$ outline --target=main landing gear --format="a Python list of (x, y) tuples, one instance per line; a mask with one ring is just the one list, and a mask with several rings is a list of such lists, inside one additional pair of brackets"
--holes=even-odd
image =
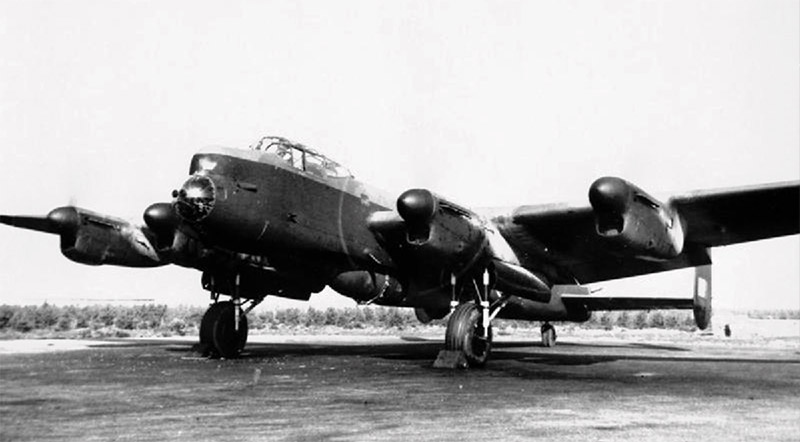
[(224, 358), (228, 359), (238, 357), (244, 349), (248, 335), (248, 323), (246, 315), (262, 300), (250, 300), (251, 305), (243, 311), (242, 307), (247, 301), (234, 300), (219, 302), (216, 295), (211, 296), (216, 300), (208, 309), (201, 320), (200, 329), (200, 351), (204, 357)]
[(453, 297), (451, 305), (454, 309), (448, 321), (445, 339), (445, 349), (441, 351), (434, 366), (444, 368), (465, 367), (463, 366), (478, 367), (485, 365), (491, 353), (492, 341), (493, 336), (491, 322), (507, 302), (507, 297), (502, 297), (490, 305), (489, 298), (490, 291), (489, 282), (489, 275), (488, 271), (484, 273), (482, 291), (478, 286), (477, 281), (473, 281), (475, 300), (459, 304), (456, 293), (455, 277), (453, 280)]

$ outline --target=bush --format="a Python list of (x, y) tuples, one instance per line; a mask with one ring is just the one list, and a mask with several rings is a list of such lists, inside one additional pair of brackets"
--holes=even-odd
[(615, 323), (614, 313), (610, 311), (604, 311), (600, 318), (600, 324), (604, 329), (609, 330), (612, 328)]
[(663, 315), (661, 311), (652, 311), (649, 315), (647, 323), (649, 328), (664, 328), (665, 322)]
[(302, 315), (300, 310), (296, 308), (289, 308), (291, 309), (278, 310), (275, 315), (276, 323), (284, 325), (290, 327), (296, 327), (302, 324)]
[(626, 328), (630, 328), (631, 318), (630, 312), (628, 311), (621, 311), (617, 316), (616, 321), (616, 325), (619, 327)]
[(137, 324), (136, 312), (131, 310), (127, 310), (118, 311), (118, 316), (114, 319), (113, 323), (116, 328), (126, 330), (133, 330)]
[(114, 324), (114, 322), (118, 316), (118, 311), (114, 307), (110, 306), (102, 306), (99, 311), (95, 312), (90, 321), (94, 324), (93, 328), (99, 328), (105, 326), (110, 326)]
[(313, 308), (309, 308), (306, 312), (305, 318), (304, 325), (308, 327), (318, 327), (326, 324), (326, 314), (319, 310)]
[(0, 305), (0, 330), (4, 329), (10, 326), (11, 320), (18, 309), (17, 307), (13, 307), (8, 305)]
[(647, 311), (639, 311), (634, 317), (632, 326), (637, 329), (641, 329), (646, 328), (647, 324), (648, 315)]
[(10, 327), (14, 330), (25, 333), (35, 330), (37, 325), (35, 317), (34, 307), (24, 307), (16, 311), (9, 322)]
[(254, 314), (253, 316), (257, 317), (260, 324), (260, 328), (265, 328), (269, 327), (275, 323), (275, 319), (273, 311), (264, 311)]
[(752, 310), (747, 312), (747, 316), (752, 319), (768, 319), (791, 320), (796, 320), (800, 319), (800, 310), (785, 309), (783, 310)]
[(181, 336), (185, 336), (187, 327), (186, 321), (180, 318), (173, 318), (169, 324), (169, 331), (173, 333)]
[(667, 329), (680, 329), (681, 325), (681, 316), (676, 312), (667, 312), (664, 316), (663, 327)]
[(51, 328), (57, 324), (59, 319), (60, 313), (57, 308), (51, 305), (45, 303), (40, 307), (35, 309), (34, 315), (35, 325), (36, 329), (46, 329)]
[(62, 331), (60, 332), (68, 331), (73, 329), (75, 320), (69, 315), (64, 315), (59, 318), (56, 328), (56, 331)]

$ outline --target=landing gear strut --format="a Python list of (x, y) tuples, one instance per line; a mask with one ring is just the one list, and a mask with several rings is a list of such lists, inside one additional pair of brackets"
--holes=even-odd
[(461, 352), (470, 367), (479, 367), (484, 365), (488, 359), (491, 351), (492, 337), (492, 329), (490, 323), (487, 329), (484, 325), (479, 307), (471, 302), (458, 305), (450, 317), (446, 331), (445, 346), (447, 350)]
[(478, 287), (478, 283), (473, 281), (475, 301), (463, 303), (455, 307), (448, 321), (445, 339), (445, 349), (440, 353), (434, 366), (445, 368), (452, 368), (467, 365), (471, 367), (482, 367), (487, 361), (491, 352), (493, 336), (491, 322), (499, 312), (506, 305), (508, 298), (502, 297), (490, 305), (489, 296), (491, 291), (489, 274), (487, 270), (483, 277), (483, 285), (482, 290)]
[[(220, 293), (213, 274), (208, 274), (208, 282), (204, 272), (203, 287), (210, 291), (212, 304), (205, 313), (201, 321), (199, 335), (200, 344), (199, 351), (205, 357), (236, 358), (242, 353), (248, 337), (248, 323), (246, 315), (264, 300), (264, 296), (252, 299), (242, 299), (241, 294), (241, 276), (237, 273), (223, 285), (226, 294), (231, 295), (231, 300), (219, 302)], [(246, 309), (241, 308), (249, 303)]]

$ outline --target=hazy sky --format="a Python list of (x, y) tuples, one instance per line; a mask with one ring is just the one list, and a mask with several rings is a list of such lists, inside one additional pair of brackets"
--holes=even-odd
[[(501, 206), (562, 201), (586, 201), (589, 183), (601, 175), (619, 175), (654, 193), (799, 179), (800, 169), (800, 1), (633, 2), (567, 1), (333, 1), (0, 1), (0, 213), (42, 214), (69, 201), (96, 211), (137, 219), (150, 203), (170, 200), (170, 192), (184, 181), (192, 153), (204, 145), (246, 146), (264, 134), (280, 134), (312, 146), (348, 165), (362, 180), (398, 193), (408, 187), (427, 187), (468, 206)], [(1, 227), (0, 232), (0, 303), (146, 298), (172, 303), (205, 303), (199, 272), (175, 267), (146, 270), (81, 266), (61, 257), (56, 236)], [(715, 297), (717, 306), (800, 308), (800, 242), (796, 236), (715, 250)], [(690, 274), (684, 273), (607, 285), (614, 293), (690, 295)], [(313, 305), (325, 306), (333, 296), (315, 296)]]

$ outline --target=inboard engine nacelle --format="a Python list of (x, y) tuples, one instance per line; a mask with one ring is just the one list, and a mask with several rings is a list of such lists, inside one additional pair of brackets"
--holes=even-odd
[(636, 186), (622, 179), (614, 177), (601, 177), (590, 186), (589, 197), (594, 212), (597, 233), (615, 247), (617, 252), (626, 255), (655, 259), (671, 259), (683, 252), (684, 240), (684, 226), (679, 216), (675, 210), (658, 201)]
[(487, 241), (484, 229), (476, 215), (464, 208), (443, 199), (424, 189), (410, 189), (401, 194), (397, 201), (397, 210), (405, 224), (407, 244), (414, 248), (419, 258), (426, 261), (434, 262), (455, 272), (460, 272), (468, 269), (483, 257)]

